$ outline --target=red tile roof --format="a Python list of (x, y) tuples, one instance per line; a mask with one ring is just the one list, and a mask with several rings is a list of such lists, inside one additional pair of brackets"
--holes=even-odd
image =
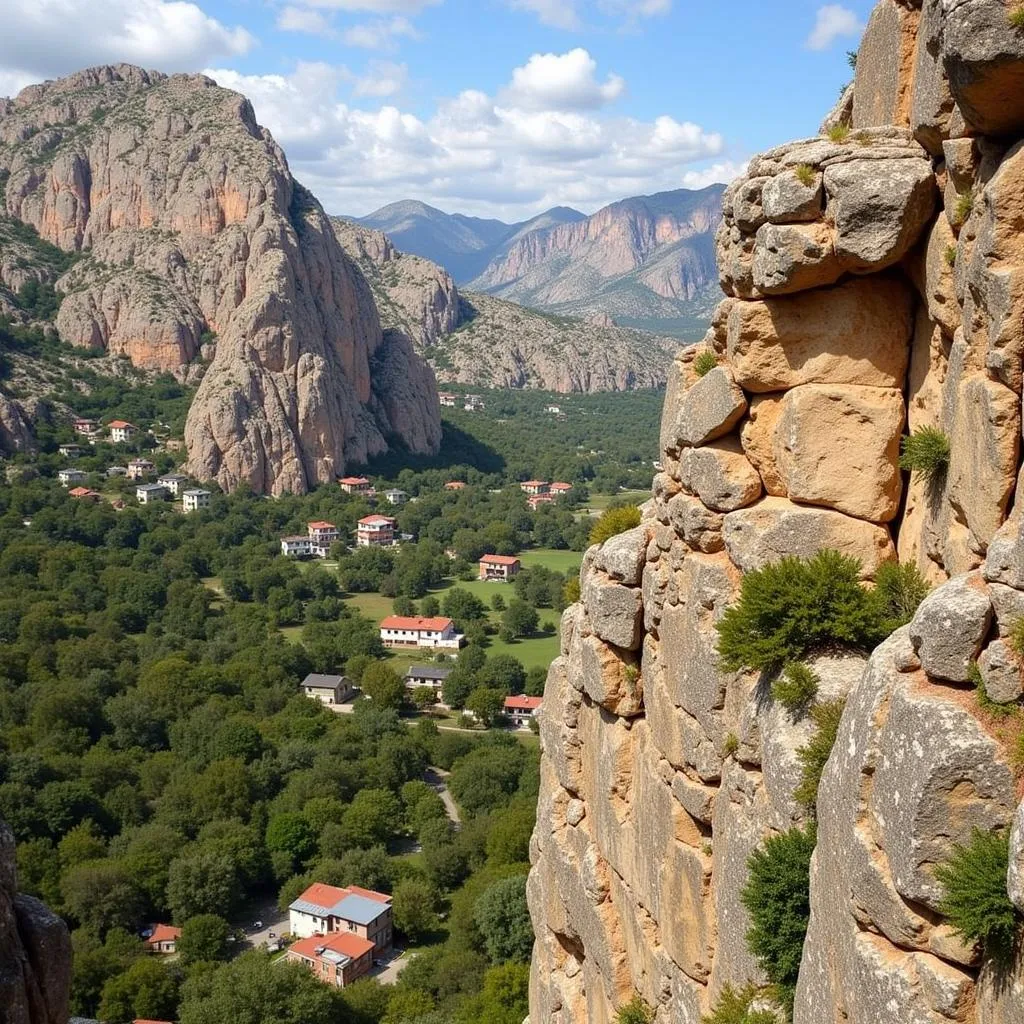
[(328, 908), (332, 907), (350, 894), (350, 890), (321, 883), (314, 883), (300, 894), (299, 900)]
[(537, 480), (528, 480), (520, 483), (521, 488), (531, 486), (543, 486), (547, 485), (547, 481)]
[(323, 521), (308, 522), (308, 528), (315, 530), (335, 530), (336, 528), (335, 524)]
[(176, 941), (181, 935), (181, 929), (165, 924), (160, 923), (153, 926), (152, 933), (146, 941), (151, 944), (161, 942)]
[(519, 564), (520, 560), (516, 557), (488, 554), (481, 557), (480, 562), (485, 563), (510, 566)]
[(347, 886), (349, 892), (381, 903), (390, 904), (393, 898), (389, 895), (370, 890), (354, 885)]
[(68, 491), (69, 496), (76, 497), (81, 497), (94, 496), (99, 497), (99, 493), (85, 487), (75, 487)]
[(445, 483), (445, 488), (451, 490), (459, 490), (464, 488), (467, 486), (465, 482), (461, 481), (450, 481)]
[(370, 481), (364, 477), (344, 477), (339, 480), (339, 484), (354, 485), (369, 484)]
[(452, 619), (444, 617), (433, 617), (429, 618), (419, 617), (411, 617), (392, 615), (381, 621), (380, 625), (381, 629), (392, 629), (442, 632), (452, 626)]
[(394, 518), (381, 515), (370, 515), (359, 520), (359, 525), (370, 525), (384, 523), (394, 525), (396, 521)]
[(135, 429), (133, 424), (127, 421), (119, 420), (109, 422), (108, 427), (113, 428), (130, 428)]
[(328, 936), (316, 935), (298, 941), (289, 947), (289, 953), (293, 953), (310, 960), (320, 960), (320, 955), (315, 951), (322, 948), (334, 951), (355, 960), (374, 949), (374, 943), (351, 932), (336, 932)]
[(550, 485), (551, 490), (571, 490), (573, 486), (572, 484), (565, 482), (552, 482)]
[(543, 701), (543, 697), (535, 697), (523, 695), (505, 697), (504, 704), (505, 709), (530, 710), (535, 710), (541, 706)]

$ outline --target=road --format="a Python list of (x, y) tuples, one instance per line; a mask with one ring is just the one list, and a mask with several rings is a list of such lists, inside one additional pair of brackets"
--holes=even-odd
[(461, 826), (461, 819), (458, 807), (448, 789), (445, 781), (450, 773), (438, 767), (429, 766), (424, 773), (424, 780), (438, 793), (445, 807), (446, 812), (449, 818), (457, 828)]
[[(272, 939), (269, 932), (274, 932), (276, 938), (280, 938), (288, 929), (289, 922), (288, 915), (279, 911), (275, 904), (271, 903), (261, 907), (252, 913), (249, 920), (242, 922), (246, 932), (246, 943), (253, 948), (259, 948)], [(252, 922), (259, 920), (263, 925), (258, 931), (251, 931)]]

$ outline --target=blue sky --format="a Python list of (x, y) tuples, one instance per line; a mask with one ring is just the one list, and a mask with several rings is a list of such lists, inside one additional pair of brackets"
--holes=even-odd
[(850, 75), (844, 51), (854, 48), (872, 5), (866, 0), (823, 5), (815, 0), (705, 2), (694, 0), (261, 0), (4, 0), (6, 31), (0, 41), (0, 94), (92, 64), (123, 60), (167, 71), (202, 71), (251, 97), (258, 117), (283, 145), (296, 175), (314, 190), (331, 212), (362, 214), (397, 198), (417, 198), (451, 211), (521, 220), (557, 203), (590, 211), (623, 196), (730, 179), (754, 152), (813, 131)]

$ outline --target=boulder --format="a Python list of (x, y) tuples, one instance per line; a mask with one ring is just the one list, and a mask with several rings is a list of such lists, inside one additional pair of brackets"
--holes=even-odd
[(807, 224), (764, 224), (758, 229), (755, 239), (752, 267), (753, 286), (763, 295), (778, 295), (807, 290), (835, 283), (843, 274), (843, 265), (835, 249), (832, 229), (824, 223)]
[(942, 156), (943, 141), (949, 136), (954, 103), (941, 63), (942, 0), (923, 0), (918, 35), (916, 58), (913, 76), (913, 90), (910, 114), (910, 123), (916, 139), (934, 156)]
[(673, 448), (699, 446), (729, 433), (747, 410), (747, 399), (727, 367), (718, 366), (697, 381), (682, 397), (671, 434)]
[(621, 653), (594, 636), (581, 639), (578, 657), (580, 665), (583, 690), (591, 700), (613, 714), (625, 717), (631, 717), (641, 712), (643, 707), (643, 693), (639, 666), (633, 661), (626, 661)]
[(587, 610), (593, 632), (608, 643), (626, 650), (636, 650), (640, 645), (642, 621), (642, 599), (640, 590), (607, 580), (594, 573), (590, 573), (585, 577), (582, 595), (583, 603)]
[(834, 548), (861, 561), (863, 579), (872, 579), (881, 563), (895, 559), (895, 551), (888, 531), (885, 527), (847, 516), (834, 510), (797, 505), (784, 498), (766, 497), (751, 507), (726, 514), (723, 521), (723, 535), (727, 551), (734, 564), (744, 572), (758, 569), (785, 556), (810, 557), (823, 548)]
[(904, 417), (903, 395), (895, 389), (809, 384), (789, 390), (783, 398), (774, 440), (775, 465), (789, 498), (795, 502), (824, 506), (863, 519), (886, 523), (896, 515), (900, 494), (899, 447)]
[(606, 541), (596, 550), (593, 564), (608, 575), (613, 580), (633, 587), (640, 586), (641, 575), (645, 561), (648, 536), (647, 526), (639, 526), (615, 536)]
[(902, 388), (913, 327), (913, 291), (897, 276), (885, 275), (868, 279), (854, 279), (835, 287), (783, 298), (735, 302), (730, 306), (726, 328), (728, 358), (736, 381), (746, 390), (757, 393), (782, 390), (806, 383), (850, 384)]
[(937, 217), (928, 235), (926, 243), (910, 266), (918, 290), (927, 305), (928, 316), (951, 338), (962, 325), (962, 310), (957, 299), (955, 273), (955, 261), (957, 254), (957, 239), (946, 217)]
[(756, 232), (766, 219), (763, 207), (762, 188), (770, 179), (766, 177), (741, 178), (727, 194), (731, 200), (729, 204), (732, 220), (741, 231), (749, 233)]
[(978, 659), (978, 668), (984, 681), (985, 691), (988, 698), (997, 703), (1006, 704), (1016, 701), (1024, 694), (1020, 657), (1013, 652), (1005, 640), (997, 639), (988, 646)]
[(859, 272), (874, 272), (897, 263), (916, 243), (931, 217), (936, 203), (936, 186), (931, 164), (927, 159), (868, 159), (864, 158), (831, 165), (825, 170), (824, 183), (828, 199), (828, 212), (835, 224), (834, 250), (844, 269)]
[(1007, 891), (1010, 898), (1021, 913), (1024, 914), (1024, 802), (1017, 807), (1010, 833), (1010, 847), (1009, 868), (1007, 882)]
[(998, 530), (989, 545), (986, 560), (982, 571), (986, 581), (999, 583), (1024, 592), (1024, 518), (1016, 507), (1014, 513)]
[(768, 180), (762, 190), (763, 213), (769, 222), (775, 224), (785, 224), (816, 221), (823, 212), (822, 174), (807, 167), (802, 173), (795, 170), (783, 172)]
[(967, 121), (983, 135), (1005, 135), (1024, 130), (1024, 31), (1010, 24), (1009, 15), (1013, 8), (1003, 0), (965, 0), (957, 3), (947, 3), (942, 33), (942, 61), (952, 94)]
[(925, 672), (934, 678), (958, 682), (968, 682), (970, 665), (978, 655), (992, 619), (992, 605), (980, 574), (976, 572), (952, 580), (930, 593), (919, 606), (909, 627), (910, 640)]
[(751, 399), (747, 418), (741, 430), (741, 441), (744, 452), (761, 477), (766, 492), (771, 495), (786, 497), (786, 488), (775, 461), (774, 442), (778, 422), (783, 406), (783, 396), (777, 394), (756, 396)]
[(717, 512), (729, 512), (752, 504), (762, 493), (761, 479), (735, 439), (724, 439), (712, 445), (684, 450), (680, 462), (681, 482), (686, 489), (697, 495), (705, 506)]
[(882, 125), (900, 125), (909, 123), (917, 30), (920, 12), (894, 0), (881, 0), (873, 10), (858, 49), (854, 86), (852, 122), (854, 128), (864, 128)]
[(724, 545), (722, 538), (722, 516), (710, 510), (699, 499), (680, 492), (670, 499), (667, 506), (670, 523), (677, 534), (693, 549), (709, 553), (721, 550)]
[(670, 363), (667, 375), (660, 430), (660, 451), (663, 455), (677, 447), (675, 427), (683, 398), (688, 387), (685, 368), (677, 357)]

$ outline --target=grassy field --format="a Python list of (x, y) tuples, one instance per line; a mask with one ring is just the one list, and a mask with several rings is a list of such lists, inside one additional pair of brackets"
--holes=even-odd
[(592, 494), (586, 507), (593, 511), (603, 511), (613, 502), (641, 504), (647, 501), (651, 496), (650, 490), (636, 490), (632, 491), (621, 491), (615, 494)]
[(520, 553), (519, 557), (524, 567), (531, 567), (537, 565), (541, 565), (559, 573), (578, 572), (582, 561), (582, 553), (573, 551), (549, 549), (532, 549)]

